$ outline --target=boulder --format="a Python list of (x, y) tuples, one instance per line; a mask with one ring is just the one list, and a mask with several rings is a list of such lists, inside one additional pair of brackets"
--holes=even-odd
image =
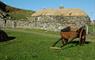
[(1, 41), (5, 41), (9, 38), (8, 37), (7, 33), (2, 30), (0, 30), (0, 43)]

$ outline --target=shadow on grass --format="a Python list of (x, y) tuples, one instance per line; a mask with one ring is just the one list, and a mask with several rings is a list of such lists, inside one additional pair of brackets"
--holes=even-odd
[(16, 38), (17, 37), (9, 36), (8, 36), (6, 32), (2, 30), (0, 30), (0, 42), (2, 42), (12, 40)]
[(86, 41), (85, 44), (80, 45), (79, 42), (80, 41), (74, 41), (70, 42), (67, 44), (66, 45), (72, 44), (69, 46), (63, 46), (62, 49), (64, 50), (65, 49), (74, 47), (79, 46), (84, 46), (86, 44), (90, 44), (91, 42), (90, 41)]
[(0, 40), (0, 42), (11, 41), (9, 40), (13, 40), (17, 37), (9, 36), (3, 40)]
[[(79, 41), (73, 41), (68, 44), (75, 44), (79, 45)], [(92, 43), (89, 41), (85, 41), (85, 45), (86, 44)]]

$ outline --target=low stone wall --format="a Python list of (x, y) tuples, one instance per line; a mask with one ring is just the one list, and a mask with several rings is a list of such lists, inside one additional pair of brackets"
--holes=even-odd
[(88, 17), (68, 17), (54, 16), (40, 16), (38, 17), (32, 17), (27, 20), (6, 20), (6, 23), (4, 20), (0, 20), (0, 27), (11, 28), (23, 28), (36, 29), (42, 29), (50, 31), (60, 31), (60, 29), (62, 29), (67, 26), (73, 26), (74, 29), (72, 30), (76, 29), (76, 28), (81, 26), (85, 24), (88, 24), (90, 20)]
[(90, 22), (90, 18), (87, 16), (35, 16), (37, 17), (32, 17), (28, 20), (32, 20), (32, 21), (36, 22), (36, 27), (40, 27), (40, 28), (48, 30), (59, 31), (59, 30), (65, 28), (63, 27), (71, 26), (73, 31), (74, 31), (75, 28), (75, 30), (82, 26), (86, 24), (89, 24)]

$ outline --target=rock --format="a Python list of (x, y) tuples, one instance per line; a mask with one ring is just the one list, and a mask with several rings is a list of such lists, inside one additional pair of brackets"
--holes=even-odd
[(7, 33), (2, 30), (0, 30), (0, 43), (2, 41), (6, 41), (8, 39), (8, 35), (6, 34)]

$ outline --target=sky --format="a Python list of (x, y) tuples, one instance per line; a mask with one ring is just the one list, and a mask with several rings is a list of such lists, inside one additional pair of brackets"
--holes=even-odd
[(64, 6), (64, 8), (79, 8), (88, 14), (88, 16), (92, 19), (90, 20), (95, 20), (95, 0), (0, 0), (3, 2), (11, 6), (23, 9), (34, 10), (39, 10), (45, 8), (57, 8), (61, 6)]

